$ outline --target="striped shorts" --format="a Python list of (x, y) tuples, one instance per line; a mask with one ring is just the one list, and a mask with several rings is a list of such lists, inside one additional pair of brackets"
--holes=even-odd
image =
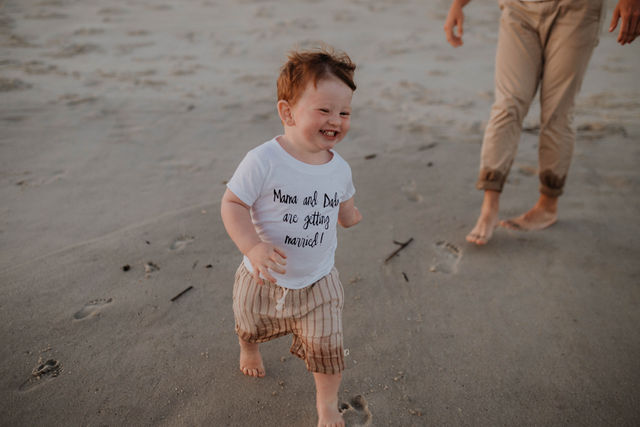
[[(244, 341), (255, 343), (265, 342), (289, 334), (293, 334), (293, 341), (289, 351), (294, 355), (304, 360), (308, 371), (327, 374), (337, 374), (345, 369), (343, 350), (342, 313), (344, 298), (343, 288), (335, 266), (330, 273), (311, 285), (301, 289), (290, 289), (285, 293), (285, 289), (271, 282), (265, 280), (263, 285), (258, 284), (242, 263), (236, 272), (233, 293), (233, 306), (236, 333)], [(284, 305), (277, 310), (277, 302), (284, 296)]]

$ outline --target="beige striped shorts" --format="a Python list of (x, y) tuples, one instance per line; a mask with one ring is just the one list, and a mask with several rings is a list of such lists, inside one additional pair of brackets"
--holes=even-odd
[[(330, 273), (311, 285), (301, 289), (288, 289), (285, 295), (285, 289), (265, 279), (264, 285), (259, 285), (242, 263), (236, 272), (233, 293), (233, 308), (237, 333), (240, 338), (248, 342), (257, 343), (265, 342), (284, 335), (293, 334), (293, 341), (289, 352), (305, 361), (307, 369), (312, 372), (331, 374), (341, 373), (345, 369), (343, 350), (342, 314), (344, 294), (337, 269), (333, 268)], [(284, 303), (281, 307), (275, 308), (284, 294)]]

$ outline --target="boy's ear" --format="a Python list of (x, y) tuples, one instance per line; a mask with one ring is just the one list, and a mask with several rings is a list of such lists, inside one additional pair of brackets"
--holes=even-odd
[(278, 113), (283, 123), (288, 126), (294, 126), (295, 122), (293, 116), (291, 106), (287, 101), (283, 100), (279, 100), (277, 104)]

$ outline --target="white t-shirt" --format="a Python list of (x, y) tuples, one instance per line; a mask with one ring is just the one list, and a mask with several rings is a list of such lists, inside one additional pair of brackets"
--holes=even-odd
[[(312, 284), (330, 272), (334, 264), (334, 255), (337, 244), (336, 228), (340, 203), (349, 200), (355, 193), (349, 164), (336, 152), (331, 150), (333, 157), (327, 164), (311, 165), (298, 160), (285, 151), (275, 138), (249, 151), (226, 186), (241, 200), (249, 206), (253, 223), (259, 238), (282, 249), (287, 256), (286, 274), (280, 274), (270, 271), (280, 286), (292, 289), (300, 289)], [(245, 255), (244, 264), (249, 271), (254, 271), (249, 260)]]

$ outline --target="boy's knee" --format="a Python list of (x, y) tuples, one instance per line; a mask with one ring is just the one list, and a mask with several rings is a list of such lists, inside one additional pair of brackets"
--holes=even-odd
[(332, 374), (336, 374), (340, 373), (345, 369), (344, 352), (341, 335), (332, 334), (328, 336), (311, 338), (296, 337), (290, 349), (290, 353), (305, 361), (307, 370), (313, 373)]

